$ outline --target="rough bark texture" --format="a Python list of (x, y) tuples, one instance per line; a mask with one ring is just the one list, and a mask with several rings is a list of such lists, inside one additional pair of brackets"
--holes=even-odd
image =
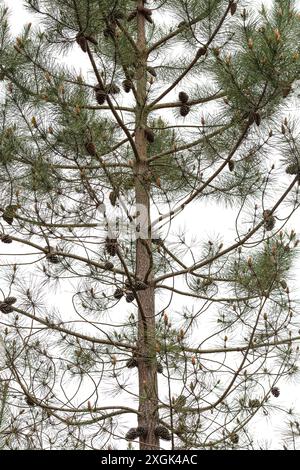
[[(138, 363), (139, 381), (139, 414), (138, 424), (147, 428), (148, 432), (145, 437), (140, 438), (140, 449), (159, 449), (159, 439), (155, 436), (154, 431), (158, 423), (158, 410), (156, 357), (155, 332), (155, 312), (154, 289), (151, 285), (152, 278), (151, 265), (151, 233), (149, 232), (146, 240), (137, 238), (136, 245), (136, 274), (139, 279), (144, 280), (146, 276), (150, 287), (146, 290), (138, 293), (139, 306), (138, 319), (138, 353), (139, 359)], [(146, 100), (147, 70), (146, 71), (147, 61), (145, 31), (145, 17), (139, 12), (137, 16), (138, 26), (137, 44), (139, 51), (139, 61), (137, 73), (137, 93), (136, 126), (135, 141), (140, 160), (135, 162), (135, 170), (136, 176), (135, 180), (136, 200), (137, 208), (143, 206), (147, 214), (148, 224), (150, 224), (150, 184), (142, 177), (148, 171), (147, 154), (147, 143), (144, 132), (144, 128), (147, 122), (147, 110), (145, 106)], [(139, 0), (138, 6), (143, 6), (144, 0)]]

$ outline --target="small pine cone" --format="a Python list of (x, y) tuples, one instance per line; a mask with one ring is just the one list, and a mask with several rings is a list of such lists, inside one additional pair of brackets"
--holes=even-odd
[(178, 97), (179, 95), (179, 101), (182, 103), (186, 104), (189, 100), (189, 96), (186, 92), (182, 91), (180, 91)]
[(144, 18), (150, 23), (153, 24), (152, 15), (152, 11), (149, 9), (142, 6), (141, 6), (137, 8), (138, 11), (143, 14)]
[(133, 292), (128, 292), (126, 295), (126, 301), (129, 303), (133, 302), (135, 298), (135, 296)]
[(280, 393), (280, 391), (278, 387), (273, 387), (271, 390), (272, 395), (277, 398), (279, 397)]
[(200, 47), (197, 52), (197, 58), (201, 58), (200, 57), (205, 55), (207, 51), (206, 47)]
[(146, 427), (142, 426), (138, 426), (136, 429), (136, 431), (138, 435), (138, 437), (145, 437), (147, 435), (147, 431), (148, 432)]
[(105, 91), (108, 94), (118, 94), (120, 91), (119, 85), (118, 87), (115, 83), (110, 83), (110, 84), (106, 86)]
[(81, 47), (82, 51), (86, 53), (87, 51), (87, 40), (83, 34), (82, 33), (78, 33), (76, 37), (76, 41), (79, 46)]
[(26, 403), (30, 406), (32, 407), (36, 405), (35, 403), (30, 396), (27, 396), (26, 399)]
[(135, 357), (131, 357), (131, 358), (127, 360), (126, 365), (126, 367), (130, 369), (133, 368), (138, 367), (138, 362), (136, 358)]
[(252, 408), (256, 408), (260, 407), (261, 403), (258, 399), (251, 399), (253, 400), (249, 400), (249, 407)]
[(107, 94), (104, 90), (100, 89), (96, 90), (96, 95), (95, 93), (96, 100), (99, 105), (103, 105), (105, 102), (107, 95)]
[(18, 300), (14, 297), (8, 297), (4, 299), (4, 303), (8, 304), (9, 305), (15, 304), (14, 303)]
[(185, 117), (186, 116), (189, 114), (190, 110), (190, 106), (189, 106), (186, 104), (182, 104), (180, 107), (180, 112), (181, 116)]
[(291, 85), (288, 85), (284, 86), (282, 90), (282, 94), (283, 98), (285, 98), (289, 95), (292, 90), (292, 86)]
[(120, 10), (115, 9), (112, 14), (111, 16), (113, 20), (123, 20), (125, 18), (125, 14)]
[(9, 223), (7, 224), (12, 225), (14, 219), (13, 218), (11, 215), (4, 213), (3, 213), (2, 217), (6, 223)]
[(129, 22), (133, 20), (136, 16), (137, 15), (137, 11), (135, 10), (131, 12), (127, 17), (127, 21)]
[(8, 244), (12, 243), (13, 240), (12, 239), (9, 235), (2, 235), (1, 239), (2, 243)]
[(163, 367), (161, 363), (157, 363), (157, 373), (162, 374), (163, 372)]
[(283, 278), (280, 282), (281, 287), (284, 289), (288, 288), (287, 287), (287, 284), (285, 280)]
[(235, 165), (234, 161), (230, 160), (228, 163), (228, 167), (231, 173), (234, 169)]
[(58, 264), (60, 261), (58, 256), (54, 254), (51, 254), (51, 253), (47, 255), (46, 258), (50, 263), (54, 264)]
[(228, 437), (230, 437), (230, 441), (234, 444), (238, 444), (239, 440), (239, 437), (237, 433), (233, 433)]
[(134, 290), (146, 290), (148, 287), (148, 285), (142, 281), (137, 281), (135, 284), (134, 288), (136, 289)]
[(109, 37), (114, 38), (115, 36), (115, 28), (111, 25), (109, 26), (105, 29), (103, 30), (103, 34), (105, 38), (111, 38)]
[(152, 16), (151, 18), (152, 11), (151, 14), (146, 14), (144, 15), (146, 20), (150, 23), (153, 24)]
[(126, 93), (128, 93), (132, 90), (133, 86), (133, 84), (131, 80), (127, 79), (122, 82), (122, 84), (123, 88)]
[(157, 73), (155, 69), (153, 67), (149, 66), (147, 68), (148, 73), (154, 77), (156, 78), (157, 77)]
[(105, 243), (105, 248), (107, 252), (110, 256), (115, 256), (117, 253), (117, 241), (116, 239), (112, 239), (108, 237), (107, 236)]
[(275, 218), (272, 216), (269, 217), (265, 220), (264, 225), (266, 231), (272, 231), (275, 226)]
[(109, 261), (106, 261), (104, 265), (104, 269), (106, 270), (110, 270), (114, 268), (114, 264)]
[(297, 162), (296, 164), (292, 164), (288, 165), (288, 167), (286, 169), (286, 173), (292, 175), (298, 175), (296, 174), (300, 173), (300, 168)]
[(236, 13), (237, 8), (237, 4), (238, 3), (234, 2), (232, 4), (231, 2), (230, 8), (230, 12), (232, 16)]
[(154, 238), (151, 240), (153, 244), (157, 245), (161, 245), (162, 243), (162, 239), (160, 238)]
[(90, 156), (95, 156), (97, 153), (95, 144), (92, 142), (88, 142), (85, 144), (85, 148), (87, 152)]
[(14, 311), (14, 309), (11, 305), (4, 302), (0, 302), (0, 311), (5, 314), (6, 314), (10, 313)]
[(147, 128), (144, 129), (144, 133), (146, 138), (149, 143), (153, 143), (155, 139), (155, 137), (154, 133), (151, 129), (147, 127)]
[(136, 428), (132, 428), (126, 433), (125, 438), (128, 442), (129, 441), (135, 440), (138, 436), (139, 438)]
[(257, 112), (255, 113), (254, 114), (254, 120), (257, 126), (259, 126), (261, 123), (261, 115)]
[(124, 294), (122, 289), (118, 288), (117, 288), (114, 293), (114, 298), (118, 300), (122, 298)]
[(171, 436), (169, 430), (164, 426), (158, 425), (160, 426), (156, 426), (154, 433), (157, 437), (163, 440), (169, 441), (171, 440)]
[(111, 205), (114, 207), (116, 206), (117, 198), (118, 200), (118, 195), (117, 191), (113, 190), (114, 191), (110, 192), (109, 197)]
[(264, 210), (263, 214), (264, 222), (264, 226), (266, 231), (269, 231), (273, 229), (275, 225), (275, 218), (270, 210)]

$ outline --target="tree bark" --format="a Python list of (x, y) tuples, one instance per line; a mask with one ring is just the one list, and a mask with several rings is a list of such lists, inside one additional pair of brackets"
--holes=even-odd
[[(150, 174), (147, 159), (147, 142), (144, 131), (147, 124), (146, 94), (147, 84), (147, 59), (145, 29), (145, 19), (142, 13), (138, 12), (137, 17), (138, 30), (137, 39), (137, 45), (139, 52), (136, 83), (137, 95), (135, 141), (139, 156), (135, 163), (135, 192), (137, 212), (142, 208), (143, 212), (142, 223), (145, 219), (147, 226), (146, 237), (143, 237), (145, 231), (141, 229), (142, 239), (137, 231), (136, 250), (136, 276), (142, 280), (146, 280), (149, 286), (146, 290), (138, 293), (139, 306), (138, 317), (138, 345), (137, 349), (138, 359), (139, 391), (139, 412), (138, 425), (147, 428), (147, 433), (140, 440), (140, 449), (159, 449), (159, 439), (154, 435), (155, 428), (158, 424), (158, 406), (155, 328), (155, 312), (154, 289), (152, 285), (151, 232), (149, 228), (150, 224), (150, 182), (144, 176)], [(144, 6), (144, 0), (138, 0), (138, 7)]]

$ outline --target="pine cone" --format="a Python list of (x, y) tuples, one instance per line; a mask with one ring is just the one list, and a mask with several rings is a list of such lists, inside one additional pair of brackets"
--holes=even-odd
[(96, 95), (95, 93), (96, 100), (99, 105), (103, 105), (105, 102), (107, 95), (107, 94), (104, 90), (100, 89), (96, 90)]
[(263, 214), (264, 220), (264, 226), (266, 231), (270, 231), (274, 228), (275, 224), (275, 218), (272, 214), (270, 210), (264, 210)]
[(280, 282), (281, 287), (284, 289), (288, 288), (287, 287), (287, 283), (283, 278)]
[(135, 290), (146, 290), (148, 287), (148, 285), (142, 281), (137, 281), (134, 286)]
[(157, 373), (162, 374), (163, 372), (163, 367), (161, 363), (157, 363)]
[(261, 123), (261, 115), (257, 112), (255, 113), (254, 114), (254, 120), (257, 126), (259, 126)]
[(114, 189), (111, 193), (110, 191), (109, 198), (112, 206), (115, 207), (116, 205), (117, 200), (118, 196), (118, 194)]
[(120, 10), (115, 9), (112, 13), (111, 16), (112, 20), (121, 20), (125, 18), (125, 14)]
[(107, 236), (105, 243), (105, 248), (107, 252), (110, 256), (115, 256), (117, 253), (117, 239), (112, 239), (108, 237)]
[(283, 98), (285, 98), (289, 95), (292, 90), (292, 86), (291, 85), (288, 85), (284, 86), (282, 90), (282, 94)]
[(125, 438), (127, 441), (131, 441), (137, 439), (135, 438), (139, 437), (137, 431), (137, 429), (136, 428), (133, 428), (129, 429), (125, 436)]
[(8, 297), (4, 299), (4, 303), (11, 305), (15, 303), (18, 300), (14, 297)]
[(54, 254), (48, 254), (47, 256), (46, 254), (46, 258), (50, 263), (54, 264), (58, 264), (60, 261), (58, 256)]
[(131, 283), (129, 279), (126, 279), (124, 283), (125, 287), (128, 289), (130, 289), (132, 284)]
[(237, 433), (231, 433), (229, 437), (231, 442), (234, 444), (238, 444), (239, 440), (239, 437)]
[(153, 21), (151, 17), (152, 15), (152, 11), (149, 9), (142, 6), (141, 6), (136, 9), (141, 13), (142, 13), (145, 18), (149, 23), (153, 24)]
[(118, 288), (117, 288), (114, 293), (114, 298), (119, 300), (120, 299), (122, 298), (124, 294), (122, 289)]
[(13, 240), (12, 239), (9, 235), (2, 235), (1, 238), (2, 243), (8, 244), (12, 243)]
[(90, 156), (95, 156), (97, 153), (95, 144), (92, 142), (88, 142), (85, 144), (85, 148), (87, 152)]
[(258, 399), (251, 399), (253, 400), (249, 400), (249, 404), (248, 404), (250, 408), (256, 408), (260, 407), (261, 403)]
[(189, 106), (186, 104), (182, 104), (180, 108), (180, 112), (181, 116), (185, 117), (186, 116), (189, 114), (190, 110), (190, 106)]
[(2, 217), (6, 223), (7, 222), (10, 225), (12, 225), (14, 219), (13, 218), (13, 217), (8, 215), (4, 213), (2, 216)]
[(197, 52), (197, 58), (198, 58), (205, 55), (207, 51), (208, 50), (204, 47), (200, 47)]
[(144, 437), (147, 435), (147, 431), (148, 432), (146, 427), (142, 426), (138, 426), (136, 429), (136, 430), (138, 437)]
[(109, 25), (105, 30), (104, 28), (103, 33), (104, 37), (109, 38), (109, 37), (114, 38), (115, 36), (115, 28), (111, 25)]
[(106, 270), (110, 270), (114, 268), (114, 264), (109, 261), (106, 261), (104, 265), (104, 269)]
[(230, 160), (228, 163), (229, 170), (232, 172), (234, 170), (235, 164), (233, 160)]
[(180, 102), (185, 104), (189, 101), (189, 97), (187, 93), (183, 91), (180, 91), (178, 97), (179, 95), (179, 100)]
[(237, 7), (237, 3), (233, 2), (230, 6), (230, 12), (232, 16), (236, 13)]
[(137, 359), (133, 356), (134, 357), (129, 358), (126, 363), (126, 367), (130, 369), (133, 368), (138, 367), (138, 363)]
[(296, 164), (290, 164), (286, 169), (286, 173), (292, 175), (298, 175), (296, 174), (300, 173), (300, 168), (298, 164), (299, 163), (294, 163)]
[(32, 400), (30, 396), (27, 396), (26, 398), (26, 402), (29, 406), (33, 406), (32, 407), (36, 405), (34, 401)]
[(0, 302), (0, 311), (5, 314), (6, 314), (10, 313), (14, 311), (14, 309), (11, 305), (4, 302)]
[(280, 391), (278, 387), (273, 387), (271, 390), (272, 395), (277, 398), (279, 397), (280, 393)]
[(10, 225), (12, 224), (18, 208), (18, 206), (14, 205), (8, 205), (10, 206), (6, 206), (3, 213), (2, 218)]
[(155, 137), (154, 133), (151, 129), (147, 127), (147, 128), (144, 129), (144, 133), (146, 138), (149, 143), (153, 143), (155, 139)]
[(118, 94), (120, 91), (119, 85), (118, 87), (115, 83), (111, 83), (105, 87), (105, 92), (108, 94)]
[(126, 93), (128, 93), (132, 90), (133, 86), (133, 84), (131, 80), (127, 79), (122, 82), (122, 84), (123, 88)]
[(128, 292), (126, 295), (126, 301), (129, 303), (134, 301), (135, 297), (134, 293), (132, 292)]
[(159, 425), (158, 427), (157, 425), (154, 432), (155, 436), (156, 436), (163, 440), (169, 441), (171, 440), (171, 436), (169, 430), (164, 426)]
[(81, 47), (82, 51), (86, 53), (87, 51), (87, 40), (83, 34), (82, 33), (78, 33), (76, 37), (76, 41), (79, 46)]
[(127, 17), (127, 21), (129, 22), (133, 20), (136, 16), (137, 15), (137, 11), (135, 10), (130, 13), (129, 14)]
[(152, 75), (152, 76), (156, 78), (157, 76), (157, 75), (156, 71), (153, 67), (149, 66), (147, 68), (148, 73)]

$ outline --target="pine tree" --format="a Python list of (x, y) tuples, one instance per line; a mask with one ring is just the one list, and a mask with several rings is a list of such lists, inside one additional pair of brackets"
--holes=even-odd
[[(259, 416), (267, 415), (284, 395), (284, 379), (298, 374), (298, 313), (292, 290), (291, 268), (297, 254), (298, 236), (285, 225), (299, 205), (299, 136), (288, 107), (295, 98), (300, 70), (300, 17), (293, 0), (275, 0), (271, 8), (252, 9), (242, 0), (146, 0), (27, 0), (23, 2), (38, 19), (37, 25), (27, 24), (17, 38), (11, 32), (8, 8), (0, 9), (0, 83), (7, 91), (1, 110), (0, 134), (1, 226), (1, 278), (0, 325), (5, 343), (6, 357), (0, 380), (8, 380), (12, 418), (5, 427), (5, 448), (82, 449), (132, 448), (149, 449), (244, 449), (256, 446), (252, 423)], [(188, 220), (188, 230), (171, 236), (170, 231), (191, 205), (200, 228), (206, 225), (201, 209), (206, 202), (236, 211), (234, 240), (208, 239), (205, 229), (193, 240), (194, 220)], [(285, 410), (291, 423), (285, 446), (300, 433), (291, 410)], [(215, 219), (216, 230), (222, 232), (220, 221)]]

